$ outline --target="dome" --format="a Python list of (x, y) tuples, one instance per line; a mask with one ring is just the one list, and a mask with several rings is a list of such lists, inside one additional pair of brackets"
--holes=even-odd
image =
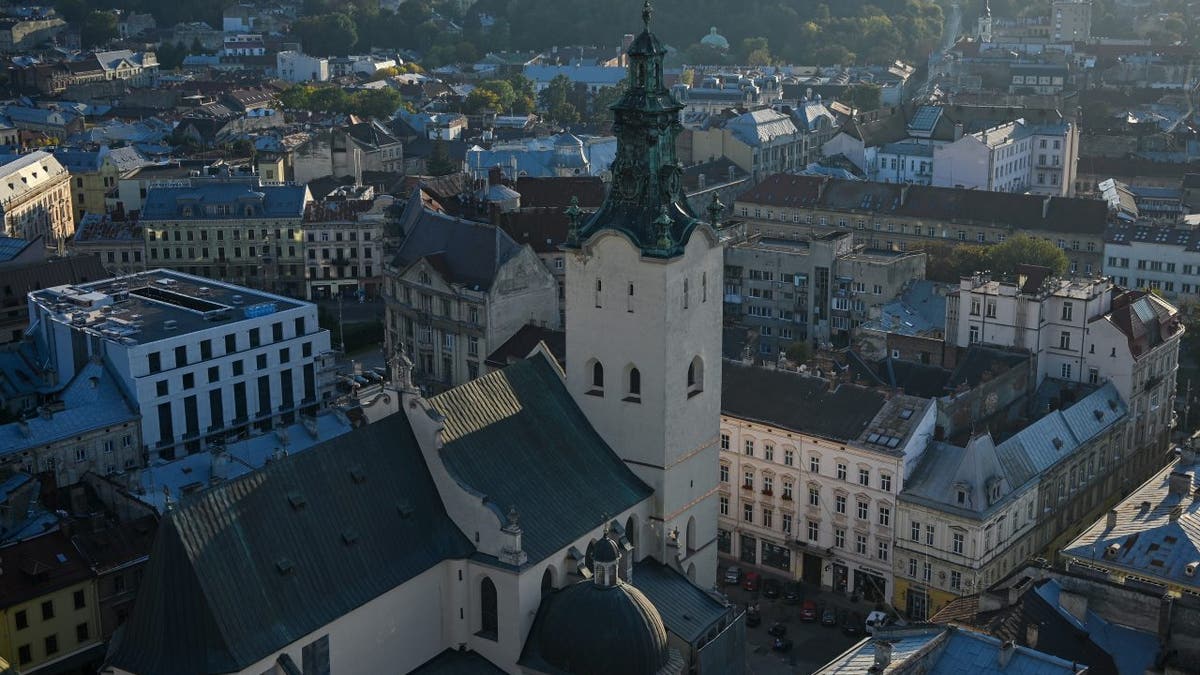
[(593, 552), (593, 560), (597, 563), (608, 563), (617, 562), (620, 555), (617, 544), (610, 538), (606, 536), (601, 538), (595, 545)]
[[(670, 671), (672, 660), (667, 640), (667, 633), (660, 614), (646, 596), (631, 585), (621, 582), (611, 586), (602, 586), (587, 579), (563, 589), (543, 600), (539, 618), (540, 630), (535, 637), (541, 658), (549, 665), (575, 675), (607, 675), (615, 673), (626, 675), (653, 675)], [(602, 547), (597, 546), (596, 555), (600, 554)]]
[(729, 46), (727, 39), (720, 35), (716, 27), (711, 27), (710, 32), (700, 40), (700, 44), (720, 50), (728, 50)]
[(556, 148), (583, 148), (583, 142), (580, 138), (569, 132), (566, 132), (558, 135), (553, 144)]

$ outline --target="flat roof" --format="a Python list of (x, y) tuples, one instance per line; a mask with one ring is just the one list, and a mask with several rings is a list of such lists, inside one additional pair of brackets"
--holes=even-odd
[(67, 285), (31, 292), (32, 298), (67, 323), (92, 331), (107, 339), (129, 345), (156, 341), (221, 325), (228, 325), (312, 304), (306, 302), (170, 270), (157, 269), (141, 273), (73, 286)]

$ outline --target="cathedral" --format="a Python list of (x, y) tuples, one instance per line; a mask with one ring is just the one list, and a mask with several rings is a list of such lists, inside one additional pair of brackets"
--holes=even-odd
[(132, 615), (111, 643), (102, 673), (143, 675), (241, 674), (494, 673), (654, 674), (743, 672), (744, 628), (740, 612), (716, 594), (722, 253), (714, 226), (720, 207), (698, 219), (683, 194), (675, 147), (681, 107), (663, 81), (664, 46), (650, 30), (652, 9), (648, 0), (641, 11), (644, 28), (628, 48), (629, 84), (613, 109), (618, 147), (610, 194), (591, 217), (569, 208), (566, 281), (566, 367), (542, 344), (521, 361), (430, 398), (412, 386), (402, 358), (393, 367), (402, 412), (188, 497), (164, 515)]

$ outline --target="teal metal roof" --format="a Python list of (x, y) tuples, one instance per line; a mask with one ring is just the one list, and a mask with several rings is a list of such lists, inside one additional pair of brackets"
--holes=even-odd
[(720, 624), (725, 617), (730, 614), (730, 609), (684, 576), (667, 566), (651, 558), (646, 558), (634, 565), (632, 584), (646, 596), (660, 613), (667, 630), (693, 645), (713, 628), (724, 628)]
[(415, 669), (408, 675), (502, 675), (504, 671), (476, 652), (470, 651), (459, 651), (447, 649), (434, 658)]
[(469, 556), (474, 548), (446, 514), (405, 415), (398, 414), (190, 497), (163, 518), (131, 618), (108, 652), (107, 664), (141, 675), (222, 673), (239, 671), (414, 577), (443, 560)]
[(460, 481), (478, 492), (501, 514), (511, 506), (517, 507), (523, 532), (523, 547), (530, 564), (540, 562), (594, 528), (652, 495), (652, 489), (635, 476), (594, 430), (568, 392), (556, 367), (539, 354), (434, 397), (429, 401), (445, 418), (441, 455), (446, 468)]

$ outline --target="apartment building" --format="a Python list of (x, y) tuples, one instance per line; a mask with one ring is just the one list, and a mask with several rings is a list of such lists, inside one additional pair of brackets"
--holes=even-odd
[(406, 207), (400, 223), (406, 236), (398, 252), (385, 266), (386, 333), (388, 353), (403, 354), (414, 363), (414, 379), (431, 388), (448, 388), (474, 379), (483, 374), (482, 361), (528, 323), (558, 329), (560, 317), (557, 281), (528, 244), (517, 244), (504, 230), (491, 225), (455, 218), (426, 207), (417, 192)]
[(109, 192), (114, 190), (121, 175), (149, 163), (132, 145), (114, 150), (104, 147), (97, 150), (85, 150), (61, 147), (54, 150), (54, 156), (71, 173), (71, 195), (74, 217), (77, 225), (86, 214), (103, 214), (107, 212), (106, 198)]
[(226, 177), (188, 178), (149, 186), (139, 222), (145, 234), (148, 266), (166, 268), (297, 297), (304, 293), (305, 271), (303, 220), (307, 205), (313, 200), (306, 186), (261, 181), (256, 177)]
[(0, 166), (0, 213), (3, 228), (0, 233), (5, 236), (29, 240), (42, 237), (47, 247), (53, 248), (66, 241), (74, 232), (74, 220), (72, 212), (68, 170), (52, 155), (44, 151), (35, 151)]
[(1111, 382), (1136, 421), (1127, 428), (1125, 443), (1130, 450), (1128, 469), (1129, 480), (1138, 480), (1163, 465), (1172, 418), (1180, 342), (1184, 329), (1177, 309), (1165, 300), (1147, 292), (1119, 290), (1108, 278), (1069, 280), (1051, 278), (1046, 269), (1030, 267), (1014, 281), (994, 281), (984, 275), (963, 279), (958, 292), (947, 296), (947, 343), (963, 347), (976, 342), (1026, 349), (1035, 355), (1039, 383), (1047, 377), (1092, 385)]
[(1106, 233), (1103, 273), (1113, 279), (1114, 283), (1127, 288), (1155, 291), (1171, 301), (1196, 301), (1200, 295), (1200, 235), (1192, 228), (1150, 222), (1118, 223), (1111, 224)]
[(394, 200), (388, 195), (376, 196), (371, 186), (342, 186), (327, 195), (323, 201), (310, 203), (306, 209), (303, 227), (306, 271), (304, 297), (315, 300), (349, 295), (374, 298), (381, 294), (384, 265), (383, 244), (387, 221), (384, 212), (392, 206)]
[(1000, 443), (987, 432), (976, 432), (962, 448), (943, 442), (931, 443), (898, 497), (894, 605), (916, 621), (926, 620), (954, 598), (981, 592), (1034, 556), (1045, 555), (1045, 550), (1080, 522), (1088, 522), (1087, 513), (1106, 508), (1107, 499), (1120, 491), (1122, 476), (1127, 470), (1124, 434), (1130, 411), (1112, 384), (1106, 384), (1064, 409), (1054, 410)]
[(140, 225), (134, 220), (114, 221), (109, 214), (88, 213), (83, 216), (68, 247), (73, 255), (98, 257), (105, 270), (114, 275), (129, 274), (146, 270), (146, 241)]
[(323, 404), (318, 379), (320, 362), (330, 350), (329, 333), (318, 327), (316, 305), (170, 270), (158, 270), (86, 284), (48, 288), (29, 293), (31, 322), (58, 379), (71, 381), (91, 358), (102, 360), (131, 398), (140, 419), (144, 450), (165, 459), (204, 450), (253, 428), (265, 431), (294, 422), (299, 414), (316, 411)]
[(897, 498), (934, 431), (937, 410), (930, 400), (899, 394), (887, 395), (878, 391), (785, 371), (760, 369), (725, 360), (723, 366), (720, 459), (718, 553), (723, 556), (828, 589), (854, 593), (874, 602), (888, 602), (892, 593)]
[(965, 135), (951, 143), (932, 147), (932, 185), (937, 186), (1066, 197), (1073, 194), (1077, 169), (1075, 159), (1078, 154), (1079, 133), (1071, 122), (1035, 125), (1026, 123), (1023, 118), (1014, 121)]
[(920, 249), (922, 243), (931, 241), (994, 244), (1020, 233), (1050, 241), (1066, 253), (1071, 273), (1089, 276), (1100, 272), (1108, 217), (1107, 204), (1101, 200), (1033, 195), (914, 185), (901, 185), (782, 174), (770, 177), (738, 197), (733, 206), (733, 215), (746, 221), (750, 232), (786, 238), (792, 233), (826, 232), (832, 229), (853, 230), (856, 243), (875, 249)]
[(1058, 42), (1086, 43), (1090, 41), (1092, 36), (1092, 0), (1055, 0), (1051, 4), (1051, 18), (1053, 25), (1052, 38)]
[(754, 182), (773, 174), (803, 168), (805, 159), (808, 155), (808, 136), (800, 131), (789, 115), (771, 108), (762, 107), (749, 110), (733, 110), (709, 120), (704, 128), (691, 130), (691, 159), (696, 162), (711, 161), (724, 157), (729, 158), (741, 169), (750, 173)]
[(759, 334), (760, 357), (773, 360), (793, 342), (806, 342), (817, 345), (848, 344), (857, 326), (877, 316), (882, 305), (898, 295), (910, 281), (924, 278), (926, 257), (923, 253), (868, 249), (856, 245), (849, 231), (831, 231), (826, 233), (786, 239), (752, 235), (728, 240), (725, 252), (724, 297), (726, 322), (751, 328)]

